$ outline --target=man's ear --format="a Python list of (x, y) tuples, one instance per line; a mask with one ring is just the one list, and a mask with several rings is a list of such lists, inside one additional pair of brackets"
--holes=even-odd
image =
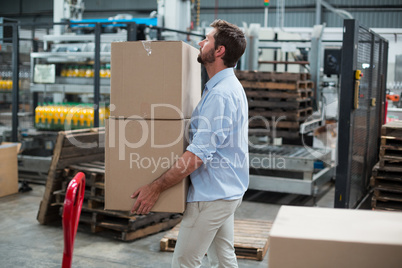
[(226, 49), (225, 46), (222, 45), (217, 48), (219, 49), (216, 49), (215, 54), (216, 52), (216, 57), (218, 57), (222, 58), (225, 54)]

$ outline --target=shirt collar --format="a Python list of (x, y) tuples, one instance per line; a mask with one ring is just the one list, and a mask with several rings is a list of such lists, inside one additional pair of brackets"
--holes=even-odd
[(210, 91), (213, 87), (226, 77), (234, 75), (234, 69), (232, 68), (226, 68), (216, 74), (207, 82), (205, 86), (206, 90)]

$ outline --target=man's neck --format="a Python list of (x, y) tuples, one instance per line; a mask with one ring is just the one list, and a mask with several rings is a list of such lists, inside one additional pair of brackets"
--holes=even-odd
[(211, 78), (216, 74), (221, 71), (227, 68), (229, 68), (228, 67), (222, 64), (207, 64), (209, 65), (205, 65), (206, 70), (208, 74), (209, 78)]

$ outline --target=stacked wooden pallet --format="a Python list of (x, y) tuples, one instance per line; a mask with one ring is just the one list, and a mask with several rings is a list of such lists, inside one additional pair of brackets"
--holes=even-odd
[(104, 210), (104, 168), (105, 166), (103, 162), (91, 162), (68, 166), (60, 176), (62, 177), (62, 189), (54, 192), (55, 197), (55, 201), (51, 206), (62, 206), (69, 181), (74, 177), (77, 172), (83, 172), (86, 177), (86, 184), (83, 207), (80, 219), (80, 223), (79, 227), (81, 230), (124, 241), (130, 241), (171, 228), (180, 222), (182, 215), (175, 213), (151, 213), (147, 215), (132, 215), (128, 212)]
[(241, 71), (236, 71), (236, 75), (244, 87), (249, 106), (249, 134), (264, 135), (287, 138), (298, 138), (300, 126), (312, 113), (313, 82), (309, 80), (311, 76), (307, 73), (292, 73)]
[(119, 240), (128, 241), (133, 240), (171, 228), (181, 221), (181, 214), (171, 213), (151, 213), (147, 215), (131, 215), (127, 212), (115, 211), (108, 211), (104, 210), (104, 176), (105, 172), (104, 159), (104, 129), (90, 129), (88, 130), (78, 130), (66, 132), (63, 131), (58, 134), (51, 165), (48, 174), (45, 192), (42, 200), (40, 206), (37, 219), (42, 224), (50, 224), (52, 223), (61, 224), (62, 209), (67, 187), (70, 180), (74, 177), (77, 172), (83, 172), (86, 176), (86, 186), (84, 198), (84, 203), (80, 219), (79, 229), (99, 235), (114, 238)]
[[(244, 259), (262, 260), (266, 254), (269, 244), (269, 234), (273, 223), (272, 221), (256, 220), (246, 219), (248, 220), (239, 220), (234, 221), (234, 241), (235, 251), (237, 258)], [(180, 227), (180, 225), (177, 225), (162, 238), (160, 242), (160, 247), (161, 251), (174, 251)]]
[(104, 161), (104, 142), (105, 132), (104, 128), (96, 128), (92, 129), (69, 131), (62, 131), (58, 133), (53, 153), (52, 160), (47, 176), (45, 192), (38, 211), (37, 220), (42, 224), (48, 224), (61, 221), (59, 213), (59, 206), (51, 206), (55, 201), (54, 191), (60, 190), (62, 186), (62, 177), (61, 175), (66, 167), (70, 165), (86, 162), (97, 161)]
[(379, 161), (373, 169), (371, 181), (371, 185), (374, 189), (374, 194), (372, 198), (372, 206), (373, 210), (381, 210), (402, 211), (402, 121), (394, 121), (382, 126), (381, 133), (381, 143)]

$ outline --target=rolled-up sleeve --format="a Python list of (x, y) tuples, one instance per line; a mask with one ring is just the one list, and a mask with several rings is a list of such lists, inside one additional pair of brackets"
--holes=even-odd
[(218, 148), (226, 146), (230, 146), (230, 141), (226, 141), (229, 134), (233, 129), (234, 116), (236, 108), (231, 100), (219, 94), (213, 94), (212, 92), (206, 97), (204, 105), (201, 108), (198, 115), (190, 120), (192, 120), (191, 124), (195, 124), (196, 128), (191, 127), (193, 131), (192, 139), (189, 146), (188, 145), (187, 150), (193, 153), (201, 159), (205, 163), (212, 160), (217, 149)]

